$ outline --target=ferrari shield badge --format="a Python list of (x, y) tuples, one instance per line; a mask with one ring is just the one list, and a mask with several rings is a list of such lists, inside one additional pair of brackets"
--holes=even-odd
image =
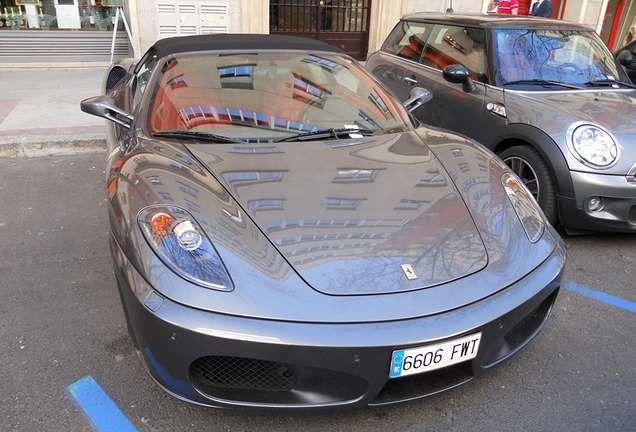
[(407, 278), (408, 279), (410, 280), (417, 279), (417, 276), (410, 264), (402, 264), (401, 267)]

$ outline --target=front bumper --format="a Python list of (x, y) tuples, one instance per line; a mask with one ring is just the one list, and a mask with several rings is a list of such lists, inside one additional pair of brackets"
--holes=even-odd
[[(537, 334), (545, 322), (558, 293), (565, 259), (565, 249), (561, 240), (547, 261), (525, 278), (489, 297), (465, 307), (447, 313), (402, 321), (349, 324), (322, 324), (251, 319), (202, 311), (173, 302), (154, 291), (133, 267), (114, 240), (112, 244), (114, 267), (129, 329), (142, 362), (153, 379), (165, 390), (177, 398), (201, 405), (225, 408), (278, 409), (313, 409), (389, 404), (415, 399), (449, 389), (466, 382), (515, 353)], [(441, 342), (478, 332), (483, 333), (478, 356), (461, 364), (417, 375), (389, 379), (392, 350)]]
[[(628, 181), (628, 177), (615, 175), (607, 175), (570, 171), (574, 188), (575, 198), (558, 196), (560, 220), (563, 226), (570, 229), (597, 231), (636, 232), (636, 183)], [(603, 205), (597, 210), (593, 211), (588, 208), (590, 200), (596, 197), (601, 197)]]

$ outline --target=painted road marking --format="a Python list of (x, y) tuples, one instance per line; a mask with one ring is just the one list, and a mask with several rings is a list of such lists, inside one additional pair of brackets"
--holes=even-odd
[(630, 302), (614, 296), (601, 292), (593, 290), (587, 287), (580, 287), (575, 284), (571, 282), (565, 285), (565, 289), (577, 293), (581, 294), (587, 297), (592, 298), (617, 307), (636, 313), (636, 303)]
[(68, 386), (67, 390), (74, 404), (83, 410), (85, 417), (96, 431), (101, 432), (137, 432), (134, 427), (92, 377), (88, 376)]

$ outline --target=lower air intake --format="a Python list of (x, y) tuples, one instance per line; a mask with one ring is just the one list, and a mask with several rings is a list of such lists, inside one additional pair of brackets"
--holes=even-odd
[(110, 71), (106, 81), (105, 87), (107, 93), (114, 89), (115, 85), (123, 78), (127, 75), (127, 70), (120, 66), (114, 66)]
[(207, 356), (195, 360), (190, 367), (190, 375), (196, 387), (203, 389), (209, 389), (210, 387), (232, 389), (270, 391), (289, 391), (296, 385), (296, 376), (286, 367), (282, 363), (238, 357), (220, 356)]

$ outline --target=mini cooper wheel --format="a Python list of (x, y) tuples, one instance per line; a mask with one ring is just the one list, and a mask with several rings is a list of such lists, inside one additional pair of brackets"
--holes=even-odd
[(500, 153), (501, 158), (524, 183), (531, 193), (542, 209), (547, 219), (551, 224), (555, 224), (558, 220), (554, 184), (548, 167), (546, 163), (536, 150), (528, 146), (516, 146), (507, 149)]

